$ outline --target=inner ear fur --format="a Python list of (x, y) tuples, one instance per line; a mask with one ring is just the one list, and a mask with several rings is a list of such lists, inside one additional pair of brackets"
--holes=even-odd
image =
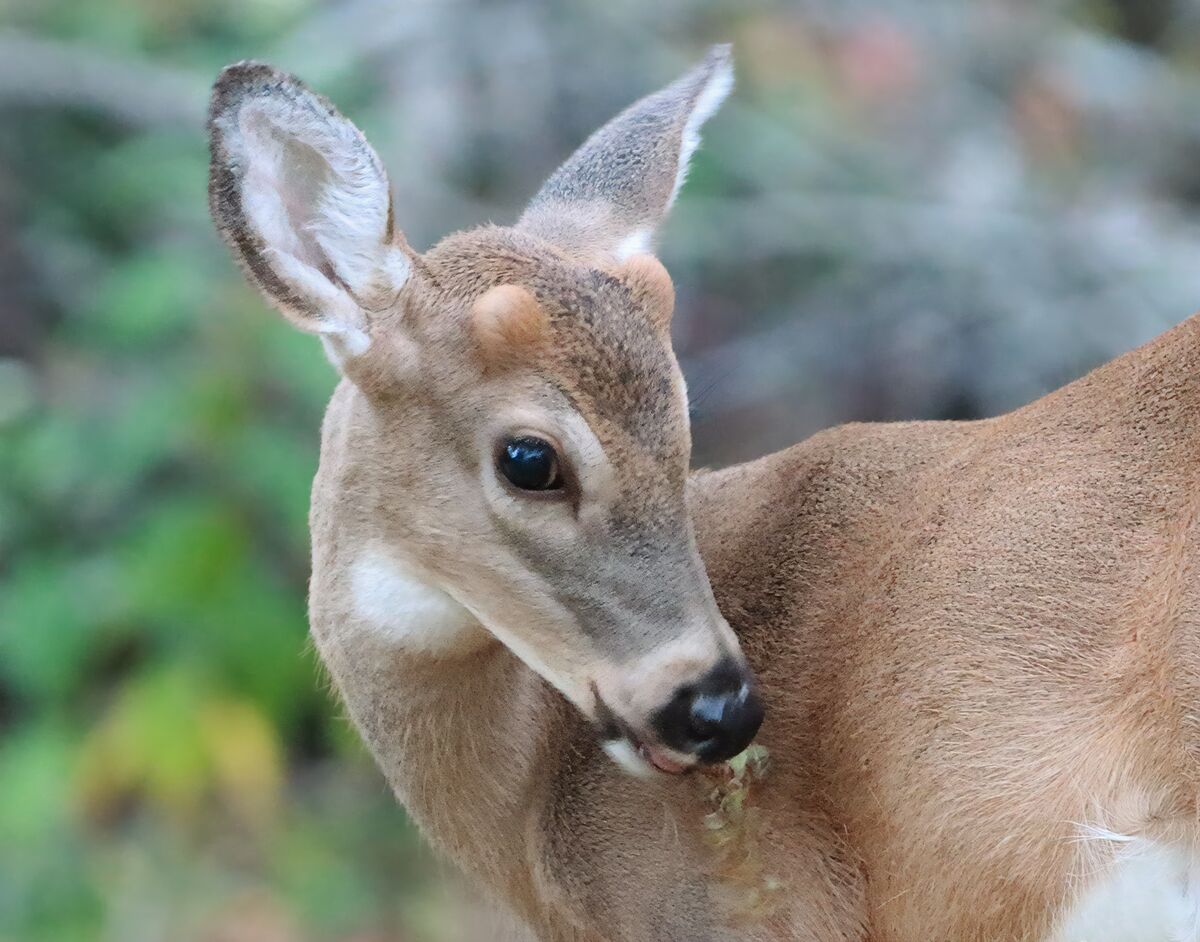
[(411, 272), (411, 251), (394, 227), (387, 173), (362, 133), (329, 102), (291, 75), (259, 62), (240, 62), (225, 68), (214, 85), (208, 119), (211, 158), (209, 192), (211, 213), (218, 229), (263, 295), (297, 327), (322, 336), (336, 364), (364, 353), (371, 343), (370, 319), (394, 306)]
[(471, 321), (474, 334), (486, 366), (502, 367), (524, 359), (537, 351), (547, 339), (549, 331), (549, 319), (547, 313), (529, 290), (518, 285), (506, 284), (491, 288), (476, 300), (471, 311)]
[(652, 319), (659, 329), (668, 332), (675, 305), (675, 292), (672, 280), (664, 265), (654, 255), (642, 253), (632, 256), (620, 264), (612, 273), (628, 286), (634, 298)]

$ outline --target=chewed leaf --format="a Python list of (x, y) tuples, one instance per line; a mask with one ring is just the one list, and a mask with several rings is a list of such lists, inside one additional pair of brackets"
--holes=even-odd
[(728, 760), (728, 765), (733, 772), (735, 777), (740, 778), (744, 771), (747, 765), (749, 748)]
[(754, 806), (753, 800), (769, 770), (769, 752), (765, 746), (752, 745), (737, 756), (707, 771), (705, 778), (711, 787), (706, 795), (709, 811), (704, 817), (704, 841), (715, 853), (712, 873), (721, 889), (720, 895), (730, 916), (739, 919), (759, 919), (767, 917), (781, 901), (784, 885), (778, 877), (764, 873), (763, 841), (767, 839), (767, 825), (761, 810)]
[(768, 748), (759, 744), (752, 744), (739, 755), (745, 757), (745, 768), (748, 769), (752, 780), (759, 780), (765, 776), (768, 770), (770, 762), (770, 754)]
[(720, 811), (726, 815), (730, 820), (737, 820), (740, 816), (742, 812), (745, 800), (746, 793), (744, 789), (740, 789), (725, 796), (722, 800), (720, 806)]
[(736, 756), (727, 761), (726, 765), (734, 780), (757, 780), (765, 775), (769, 762), (769, 752), (767, 747), (757, 744), (752, 744)]

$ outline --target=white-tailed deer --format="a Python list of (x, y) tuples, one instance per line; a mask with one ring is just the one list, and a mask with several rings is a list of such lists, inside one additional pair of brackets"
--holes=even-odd
[[(386, 174), (364, 138), (325, 100), (265, 64), (232, 65), (218, 80), (211, 105), (211, 208), (218, 227), (265, 296), (300, 328), (320, 335), (343, 376), (327, 413), (312, 506), (311, 633), (344, 701), (393, 788), (432, 841), (546, 941), (862, 940), (877, 942), (1084, 942), (1200, 939), (1200, 322), (1193, 320), (1033, 405), (992, 421), (843, 426), (764, 459), (718, 472), (692, 472), (684, 384), (668, 339), (673, 285), (649, 251), (654, 230), (678, 193), (700, 130), (732, 85), (728, 49), (717, 47), (699, 67), (605, 125), (551, 177), (515, 226), (457, 233), (420, 255), (395, 230)], [(709, 776), (677, 774), (739, 753), (762, 722), (771, 772), (714, 813)], [(739, 812), (734, 856), (721, 813)]]

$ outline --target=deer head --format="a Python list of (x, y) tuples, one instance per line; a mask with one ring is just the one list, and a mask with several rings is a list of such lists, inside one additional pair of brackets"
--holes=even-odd
[[(686, 499), (690, 446), (685, 385), (668, 336), (675, 294), (668, 273), (650, 251), (653, 234), (680, 189), (702, 125), (733, 84), (728, 47), (715, 47), (700, 66), (627, 110), (591, 137), (544, 185), (514, 228), (487, 227), (453, 235), (421, 255), (395, 229), (386, 171), (362, 134), (323, 98), (269, 66), (247, 62), (225, 69), (215, 88), (211, 108), (211, 210), (219, 229), (257, 287), (297, 327), (321, 336), (354, 405), (327, 417), (322, 461), (342, 462), (348, 484), (333, 506), (314, 506), (314, 515), (338, 516), (374, 555), (330, 561), (368, 616), (390, 606), (402, 608), (424, 634), (415, 646), (437, 654), (497, 639), (574, 703), (597, 726), (610, 752), (630, 769), (676, 771), (734, 755), (750, 743), (763, 712), (736, 640), (717, 608), (692, 533)], [(376, 580), (395, 582), (402, 571), (404, 592), (376, 591)]]

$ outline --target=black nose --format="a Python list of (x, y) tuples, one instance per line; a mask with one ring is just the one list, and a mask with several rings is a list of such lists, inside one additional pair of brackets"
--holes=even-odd
[(680, 752), (696, 756), (704, 762), (719, 762), (737, 755), (751, 743), (764, 718), (764, 707), (753, 686), (753, 679), (747, 670), (731, 660), (721, 662), (697, 683), (680, 688), (667, 705), (655, 714), (652, 723), (663, 744)]

